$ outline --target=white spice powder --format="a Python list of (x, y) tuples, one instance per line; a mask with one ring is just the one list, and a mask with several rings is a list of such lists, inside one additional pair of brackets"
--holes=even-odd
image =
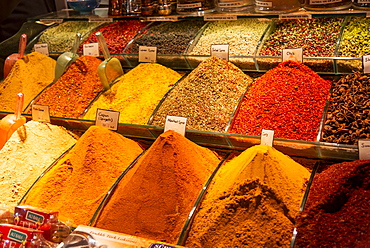
[(34, 121), (29, 121), (15, 132), (0, 151), (0, 205), (15, 206), (21, 199), (28, 189), (42, 173), (49, 166), (65, 152), (76, 143), (75, 137), (64, 128), (62, 127), (46, 123), (42, 123)]

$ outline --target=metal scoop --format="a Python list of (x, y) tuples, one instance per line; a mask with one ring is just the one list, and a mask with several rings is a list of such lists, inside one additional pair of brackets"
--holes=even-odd
[(55, 75), (54, 82), (58, 80), (63, 74), (64, 72), (68, 67), (71, 64), (79, 58), (79, 56), (77, 53), (77, 51), (80, 45), (81, 41), (81, 34), (77, 32), (71, 52), (66, 52), (60, 55), (57, 60), (55, 70)]
[(95, 34), (98, 40), (99, 45), (102, 49), (105, 60), (98, 66), (98, 74), (103, 85), (106, 90), (109, 90), (113, 81), (122, 75), (123, 75), (123, 70), (120, 62), (117, 58), (111, 57), (105, 40), (103, 34), (102, 36), (101, 32), (98, 32)]
[(6, 59), (4, 63), (4, 78), (6, 78), (9, 73), (16, 62), (16, 61), (24, 56), (24, 53), (26, 48), (27, 40), (27, 36), (26, 34), (22, 34), (20, 38), (18, 53), (16, 53), (9, 55)]
[(26, 119), (23, 115), (22, 117), (21, 114), (23, 107), (24, 101), (24, 97), (23, 93), (18, 93), (17, 96), (16, 102), (15, 113), (14, 114), (10, 114), (4, 117), (0, 122), (0, 149), (2, 148), (11, 136), (18, 128), (26, 123)]

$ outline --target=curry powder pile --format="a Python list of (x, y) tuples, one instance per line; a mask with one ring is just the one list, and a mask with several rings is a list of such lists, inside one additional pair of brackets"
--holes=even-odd
[(187, 217), (191, 210), (203, 186), (219, 162), (218, 156), (210, 150), (199, 146), (174, 131), (167, 131), (158, 138), (117, 186), (111, 198), (96, 221), (95, 226), (100, 228), (142, 237), (149, 239), (171, 243), (176, 243)]
[(92, 126), (82, 135), (73, 148), (36, 183), (27, 196), (23, 203), (29, 205), (59, 212), (60, 219), (71, 222), (73, 225), (88, 224), (100, 203), (108, 191), (121, 174), (142, 151), (142, 148), (135, 141), (128, 139), (117, 133), (109, 130), (103, 127), (96, 126)]

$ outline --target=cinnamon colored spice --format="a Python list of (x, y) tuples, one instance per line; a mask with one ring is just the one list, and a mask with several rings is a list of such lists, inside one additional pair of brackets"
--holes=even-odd
[(96, 221), (95, 226), (109, 230), (170, 243), (176, 243), (185, 221), (195, 202), (203, 186), (219, 162), (218, 157), (210, 150), (199, 146), (174, 131), (167, 131), (158, 138), (117, 186), (112, 196)]
[(90, 56), (83, 55), (70, 65), (64, 74), (53, 84), (50, 87), (46, 88), (34, 102), (34, 104), (47, 105), (49, 106), (50, 115), (60, 117), (77, 118), (82, 115), (83, 112), (99, 92), (103, 90), (103, 86), (101, 82), (97, 71), (99, 66), (102, 61), (100, 59)]
[(30, 191), (22, 204), (58, 211), (60, 219), (70, 221), (73, 225), (88, 224), (100, 203), (108, 191), (121, 174), (142, 151), (142, 149), (137, 143), (103, 127), (96, 126), (92, 126), (83, 134), (72, 149), (38, 181)]
[(209, 187), (191, 226), (185, 246), (195, 248), (254, 247), (288, 247), (293, 233), (294, 224), (305, 190), (307, 181), (310, 175), (309, 171), (301, 165), (272, 147), (264, 145), (257, 145), (248, 149), (221, 167)]
[(332, 165), (321, 173), (316, 175), (313, 181), (305, 208), (297, 220), (297, 230), (296, 247), (369, 247), (370, 243), (370, 160), (358, 160), (356, 161), (339, 163)]
[(263, 129), (268, 129), (276, 131), (274, 137), (288, 139), (314, 141), (317, 139), (320, 122), (322, 118), (324, 107), (330, 92), (331, 82), (322, 78), (308, 67), (301, 63), (292, 61), (287, 61), (281, 63), (275, 68), (267, 72), (255, 81), (248, 90), (243, 99), (237, 114), (234, 118), (232, 127), (230, 131), (232, 133), (251, 135), (260, 136)]

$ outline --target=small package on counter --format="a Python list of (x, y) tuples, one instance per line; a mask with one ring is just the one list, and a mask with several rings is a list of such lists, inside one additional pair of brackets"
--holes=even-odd
[(69, 235), (71, 231), (69, 227), (62, 223), (58, 219), (58, 212), (39, 208), (26, 205), (21, 206), (16, 206), (14, 212), (14, 224), (20, 226), (26, 227), (43, 231), (43, 235), (46, 240), (58, 243), (60, 242)]
[(59, 244), (57, 248), (68, 248), (77, 247), (92, 248), (96, 247), (113, 248), (180, 248), (184, 246), (173, 245), (146, 239), (106, 230), (88, 226), (80, 225), (61, 243)]
[(11, 224), (0, 224), (0, 247), (7, 248), (35, 248), (39, 247), (48, 248), (53, 248), (57, 246), (55, 244), (44, 239), (42, 235), (42, 231), (30, 228), (28, 228)]

